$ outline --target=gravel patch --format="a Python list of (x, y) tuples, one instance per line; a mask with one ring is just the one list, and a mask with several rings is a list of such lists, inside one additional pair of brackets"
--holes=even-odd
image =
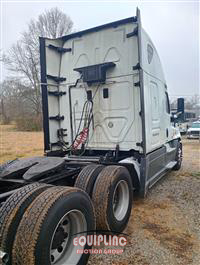
[(199, 141), (183, 139), (184, 155), (184, 160), (183, 165), (180, 171), (173, 171), (168, 174), (151, 189), (144, 200), (135, 198), (131, 217), (128, 226), (124, 232), (130, 235), (127, 246), (123, 250), (125, 251), (121, 254), (113, 254), (91, 255), (88, 265), (102, 265), (106, 264), (111, 265), (128, 265), (132, 264), (143, 265), (200, 265), (200, 146)]

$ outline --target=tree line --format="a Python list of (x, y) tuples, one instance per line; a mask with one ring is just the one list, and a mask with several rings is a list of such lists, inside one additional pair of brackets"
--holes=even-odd
[(52, 8), (39, 15), (37, 19), (31, 19), (27, 26), (27, 30), (22, 33), (20, 39), (7, 51), (1, 51), (1, 55), (0, 59), (7, 70), (7, 76), (0, 84), (0, 108), (1, 122), (4, 124), (8, 124), (14, 122), (19, 130), (38, 130), (42, 129), (42, 113), (41, 98), (40, 75), (39, 48), (39, 37), (57, 38), (70, 33), (73, 28), (73, 23), (70, 17), (57, 8)]

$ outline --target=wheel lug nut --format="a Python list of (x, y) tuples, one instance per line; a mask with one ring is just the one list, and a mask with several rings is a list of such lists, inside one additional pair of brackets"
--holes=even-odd
[(55, 256), (51, 255), (51, 262), (54, 262), (54, 257)]
[(64, 234), (65, 239), (67, 236), (68, 238), (68, 233), (66, 231)]
[(63, 250), (63, 247), (61, 246), (60, 245), (57, 249), (57, 250), (60, 254)]
[(64, 225), (64, 226), (68, 224), (68, 220), (64, 220), (62, 224)]

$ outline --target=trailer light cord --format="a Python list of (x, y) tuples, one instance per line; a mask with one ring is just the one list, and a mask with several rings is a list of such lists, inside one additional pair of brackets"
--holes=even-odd
[[(100, 83), (99, 83), (93, 96), (91, 100), (86, 100), (84, 104), (81, 116), (81, 121), (80, 119), (79, 125), (75, 139), (72, 145), (72, 151), (75, 150), (82, 144), (83, 151), (80, 155), (80, 156), (84, 153), (89, 141), (90, 125), (93, 120), (94, 115), (93, 114), (93, 101), (96, 95), (100, 85)], [(81, 126), (83, 118), (84, 115), (84, 123), (82, 131), (79, 133)], [(86, 88), (85, 91), (87, 92)], [(84, 114), (85, 112), (85, 116)]]
[[(77, 150), (80, 145), (82, 145), (83, 152), (79, 155), (81, 156), (84, 153), (89, 141), (90, 126), (94, 116), (93, 113), (93, 101), (95, 97), (100, 86), (100, 83), (99, 83), (93, 96), (92, 99), (89, 100), (87, 99), (84, 104), (83, 107), (79, 124), (76, 134), (76, 135), (71, 145), (69, 146), (68, 147), (62, 138), (60, 139), (60, 143), (64, 151), (71, 151), (72, 153)], [(82, 77), (78, 79), (75, 84), (74, 87), (76, 87), (79, 81), (82, 80)], [(86, 93), (87, 93), (87, 90), (84, 83), (83, 82)], [(81, 131), (81, 127), (83, 128)], [(83, 125), (83, 126), (80, 125), (84, 124)], [(93, 128), (94, 130), (94, 125)]]
[[(93, 115), (93, 102), (88, 100), (84, 103), (84, 104), (82, 112), (81, 117), (76, 135), (71, 147), (72, 149), (72, 151), (77, 149), (80, 145), (85, 143), (87, 140), (89, 136), (89, 130)], [(80, 132), (80, 130), (82, 123), (83, 123), (83, 128)], [(84, 121), (84, 124), (83, 122)]]

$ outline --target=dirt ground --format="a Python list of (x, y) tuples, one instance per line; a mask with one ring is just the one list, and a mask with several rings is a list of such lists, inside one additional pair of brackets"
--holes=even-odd
[[(128, 234), (128, 243), (121, 255), (107, 255), (90, 255), (89, 265), (157, 265), (200, 265), (200, 142), (197, 140), (191, 140), (183, 139), (183, 148), (184, 156), (182, 169), (179, 171), (173, 171), (168, 174), (152, 188), (144, 200), (135, 198), (131, 217), (127, 228), (124, 232)], [(16, 132), (12, 126), (0, 126), (0, 163), (19, 157), (23, 157), (39, 155), (43, 155), (43, 134), (40, 132)]]
[(89, 264), (102, 265), (170, 265), (200, 265), (200, 142), (197, 140), (191, 140), (183, 139), (183, 147), (184, 157), (182, 169), (178, 171), (173, 171), (169, 173), (150, 190), (145, 200), (135, 198), (131, 216), (128, 226), (124, 233), (129, 234), (128, 243), (122, 254), (108, 255), (94, 255), (90, 257)]

